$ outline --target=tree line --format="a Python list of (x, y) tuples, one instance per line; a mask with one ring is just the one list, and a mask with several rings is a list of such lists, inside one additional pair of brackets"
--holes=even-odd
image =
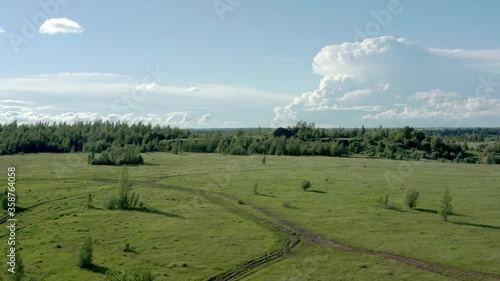
[(0, 126), (0, 155), (28, 153), (50, 152), (54, 153), (77, 152), (89, 153), (89, 164), (124, 164), (131, 160), (136, 164), (143, 163), (139, 153), (158, 151), (177, 153), (187, 152), (214, 153), (237, 155), (262, 154), (267, 155), (289, 155), (294, 156), (307, 155), (334, 156), (338, 157), (359, 154), (369, 157), (396, 159), (427, 159), (458, 162), (500, 164), (500, 129), (469, 129), (465, 128), (434, 130), (419, 130), (409, 127), (391, 129), (387, 128), (359, 128), (347, 129), (342, 127), (330, 129), (319, 128), (313, 123), (299, 122), (292, 127), (273, 129), (192, 130), (168, 126), (163, 126), (140, 123), (131, 124), (97, 121), (96, 122), (56, 123), (17, 124), (16, 122)]

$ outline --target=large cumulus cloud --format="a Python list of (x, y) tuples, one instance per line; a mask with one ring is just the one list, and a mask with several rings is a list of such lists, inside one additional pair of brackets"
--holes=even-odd
[[(318, 88), (300, 95), (287, 104), (275, 106), (274, 122), (278, 125), (292, 124), (298, 120), (314, 120), (318, 123), (331, 123), (332, 118), (365, 123), (378, 120), (403, 120), (408, 123), (408, 119), (427, 119), (434, 118), (436, 121), (428, 125), (449, 125), (449, 120), (479, 118), (500, 116), (498, 90), (491, 86), (485, 86), (478, 92), (481, 75), (488, 75), (471, 66), (468, 56), (450, 56), (448, 52), (420, 46), (404, 38), (386, 36), (366, 39), (361, 42), (349, 42), (323, 47), (314, 58), (312, 66), (314, 73), (322, 76)], [(483, 62), (487, 62), (489, 50), (482, 56), (477, 55), (479, 49), (473, 59), (482, 58)]]

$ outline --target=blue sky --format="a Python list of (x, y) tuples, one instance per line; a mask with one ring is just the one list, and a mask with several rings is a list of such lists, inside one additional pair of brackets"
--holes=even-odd
[(300, 120), (312, 122), (325, 127), (376, 127), (380, 125), (392, 127), (409, 125), (419, 127), (497, 126), (500, 115), (500, 21), (498, 17), (500, 1), (421, 1), (399, 0), (351, 1), (220, 0), (138, 1), (53, 0), (25, 1), (5, 0), (0, 5), (0, 122), (74, 121), (99, 119), (126, 122), (147, 122), (192, 128), (219, 127), (274, 127), (294, 124)]

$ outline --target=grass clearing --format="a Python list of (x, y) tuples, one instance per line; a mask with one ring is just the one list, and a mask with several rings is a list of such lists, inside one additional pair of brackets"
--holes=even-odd
[[(86, 236), (94, 239), (94, 263), (102, 269), (122, 270), (139, 265), (151, 268), (159, 280), (203, 280), (244, 262), (261, 256), (280, 246), (282, 237), (267, 228), (237, 214), (199, 194), (157, 187), (154, 183), (223, 193), (264, 208), (273, 214), (329, 239), (349, 245), (423, 260), (429, 262), (477, 271), (500, 274), (500, 208), (498, 204), (500, 167), (492, 165), (476, 165), (352, 158), (266, 156), (266, 164), (262, 163), (262, 156), (230, 156), (215, 154), (189, 154), (144, 153), (145, 166), (129, 166), (130, 181), (141, 200), (147, 204), (147, 211), (112, 211), (104, 209), (105, 202), (116, 193), (121, 169), (116, 167), (86, 165), (86, 154), (36, 154), (1, 156), (0, 170), (6, 171), (8, 166), (16, 166), (16, 184), (21, 206), (34, 208), (19, 215), (17, 235), (27, 274), (47, 280), (104, 280), (104, 274), (79, 269), (76, 264), (79, 249)], [(273, 277), (291, 276), (295, 269), (302, 272), (303, 280), (326, 280), (334, 274), (338, 280), (353, 278), (357, 280), (409, 280), (417, 274), (423, 280), (448, 280), (444, 277), (391, 261), (305, 243), (293, 250), (291, 255), (247, 276), (245, 280), (281, 280)], [(446, 188), (450, 189), (455, 214), (445, 223), (437, 213), (442, 195)], [(402, 206), (405, 190), (415, 188), (421, 195), (414, 211)], [(317, 255), (327, 257), (316, 266), (314, 271), (302, 270), (304, 259)], [(400, 206), (399, 211), (380, 207), (375, 199), (389, 195), (389, 202)], [(309, 191), (303, 191), (300, 184), (304, 179), (313, 183)], [(88, 193), (93, 194), (94, 209), (86, 209)], [(126, 243), (130, 243), (131, 252), (123, 252)], [(242, 203), (237, 208), (252, 209)], [(257, 181), (259, 194), (253, 192)], [(3, 174), (0, 181), (7, 182)], [(7, 235), (3, 229), (0, 235)]]

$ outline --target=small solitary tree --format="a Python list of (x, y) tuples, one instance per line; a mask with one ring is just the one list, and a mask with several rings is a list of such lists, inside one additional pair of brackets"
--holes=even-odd
[(90, 236), (84, 242), (81, 247), (80, 252), (78, 263), (79, 268), (88, 269), (93, 267), (93, 242)]
[(123, 167), (121, 178), (119, 182), (119, 191), (118, 198), (114, 196), (110, 198), (106, 204), (106, 208), (112, 210), (117, 209), (122, 210), (126, 210), (135, 209), (139, 203), (139, 195), (134, 192), (130, 195), (130, 191), (132, 190), (132, 186), (129, 180), (128, 171), (127, 167)]
[(259, 183), (255, 182), (253, 189), (254, 194), (259, 195), (260, 193), (258, 189), (258, 184)]
[(447, 221), (449, 216), (452, 215), (453, 211), (453, 207), (451, 203), (452, 202), (452, 198), (450, 194), (449, 189), (446, 189), (445, 193), (444, 193), (442, 198), (441, 201), (440, 215), (442, 216), (445, 221)]
[(419, 192), (414, 189), (410, 189), (406, 191), (404, 198), (404, 204), (408, 206), (411, 210), (412, 209), (416, 207), (419, 196)]
[(302, 187), (303, 191), (307, 191), (312, 185), (310, 181), (306, 180), (303, 180), (301, 184), (301, 189)]
[(265, 154), (262, 159), (262, 164), (265, 164), (266, 163), (266, 159)]
[(386, 193), (385, 198), (384, 196), (380, 196), (377, 200), (377, 203), (382, 206), (387, 207), (389, 206), (389, 197)]
[(93, 207), (93, 197), (91, 193), (89, 193), (87, 199), (87, 209), (92, 209)]

